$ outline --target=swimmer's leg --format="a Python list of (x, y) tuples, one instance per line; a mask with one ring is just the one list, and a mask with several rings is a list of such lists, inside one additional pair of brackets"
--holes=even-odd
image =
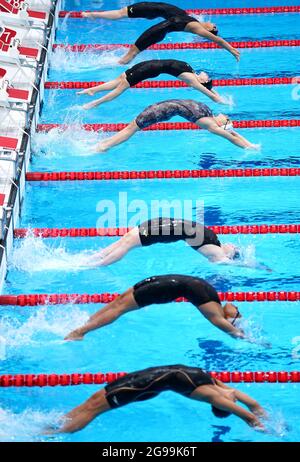
[(166, 20), (159, 23), (149, 28), (141, 34), (134, 44), (129, 50), (125, 56), (118, 62), (121, 64), (126, 64), (130, 62), (134, 57), (142, 51), (157, 43), (161, 41), (165, 38), (168, 31), (170, 31), (170, 25), (171, 25), (170, 21)]
[(120, 95), (126, 90), (130, 87), (129, 83), (125, 80), (119, 83), (117, 87), (106, 95), (99, 99), (93, 101), (82, 106), (83, 108), (87, 110), (98, 106), (106, 102), (111, 101), (118, 97)]
[(119, 64), (127, 64), (133, 60), (140, 52), (140, 50), (136, 47), (138, 46), (132, 45), (126, 54), (120, 59)]
[(140, 130), (134, 119), (127, 127), (126, 127), (118, 133), (111, 137), (99, 143), (96, 147), (96, 151), (98, 152), (102, 152), (106, 151), (112, 147), (120, 144), (124, 142), (133, 136), (136, 132)]
[(135, 247), (141, 246), (141, 243), (139, 235), (139, 231), (137, 227), (135, 227), (127, 233), (120, 239), (104, 249), (100, 252), (92, 256), (92, 257), (88, 265), (91, 266), (107, 266), (121, 259), (125, 255), (129, 252), (129, 250)]
[(133, 292), (133, 288), (130, 288), (124, 293), (119, 296), (113, 301), (100, 310), (90, 317), (86, 324), (76, 329), (66, 336), (64, 340), (79, 340), (83, 339), (84, 335), (91, 331), (95, 330), (111, 323), (127, 312), (135, 310), (139, 308), (134, 298)]
[(101, 390), (92, 395), (89, 399), (65, 415), (66, 423), (59, 429), (52, 432), (53, 433), (73, 433), (80, 430), (84, 428), (93, 420), (99, 415), (112, 409), (105, 397), (106, 393), (104, 389)]
[(119, 76), (119, 77), (115, 79), (97, 86), (82, 90), (82, 91), (77, 92), (78, 95), (85, 94), (92, 96), (97, 93), (102, 91), (106, 91), (113, 90), (118, 87), (118, 86), (121, 82), (121, 76)]
[(123, 8), (118, 10), (114, 10), (95, 12), (83, 12), (82, 15), (84, 17), (94, 19), (98, 18), (105, 19), (110, 19), (114, 20), (121, 19), (121, 18), (128, 17), (128, 13), (127, 6)]

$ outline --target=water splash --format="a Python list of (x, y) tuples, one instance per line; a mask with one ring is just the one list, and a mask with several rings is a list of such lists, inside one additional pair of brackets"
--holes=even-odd
[(241, 255), (241, 263), (242, 263), (250, 267), (255, 267), (256, 263), (256, 251), (255, 246), (254, 244), (250, 244), (246, 246), (244, 246), (239, 248)]
[(71, 12), (70, 10), (65, 16), (62, 21), (59, 27), (60, 29), (60, 31), (66, 32), (68, 27), (67, 22), (70, 16)]
[(191, 14), (191, 16), (198, 20), (200, 22), (211, 21), (210, 19), (210, 17), (207, 21), (204, 16), (205, 15), (199, 14)]
[[(20, 240), (14, 249), (11, 257), (10, 266), (17, 270), (31, 273), (45, 271), (49, 271), (53, 270), (58, 271), (71, 271), (73, 272), (81, 270), (85, 268), (91, 252), (89, 251), (85, 251), (78, 253), (69, 253), (61, 242), (57, 248), (57, 243), (46, 243), (43, 238), (37, 238), (30, 234), (25, 238)], [(34, 260), (32, 257), (34, 254)]]
[(4, 337), (0, 335), (0, 361), (2, 361), (6, 359), (7, 355), (7, 349), (6, 351), (7, 344), (6, 339)]
[[(74, 122), (66, 126), (68, 127), (64, 130), (58, 127), (52, 129), (46, 133), (44, 132), (36, 132), (33, 138), (32, 143), (33, 154), (36, 156), (45, 156), (53, 158), (62, 158), (66, 156), (66, 146), (68, 153), (72, 153), (72, 156), (83, 157), (95, 155), (95, 147), (101, 140), (107, 136), (107, 135), (100, 131), (100, 132), (87, 131), (83, 129), (80, 122)], [(64, 122), (66, 124), (67, 117)], [(74, 137), (74, 133), (76, 133), (76, 137)]]
[(233, 96), (228, 94), (222, 94), (221, 96), (224, 101), (226, 102), (227, 108), (231, 110), (232, 109), (234, 108), (236, 104), (235, 103)]
[(105, 51), (97, 50), (88, 50), (83, 53), (81, 52), (69, 52), (62, 48), (56, 48), (52, 53), (50, 59), (50, 65), (52, 70), (63, 72), (67, 72), (79, 74), (98, 70), (100, 69), (113, 67), (117, 66), (120, 59), (127, 51), (123, 46), (115, 50), (109, 50)]
[[(3, 316), (0, 321), (0, 336), (5, 339), (6, 353), (8, 354), (10, 348), (16, 349), (26, 345), (35, 346), (39, 346), (51, 343), (64, 343), (63, 339), (69, 332), (73, 330), (74, 325), (82, 325), (86, 323), (89, 317), (88, 313), (76, 306), (72, 305), (62, 306), (64, 307), (54, 306), (48, 306), (39, 307), (38, 311), (29, 317), (25, 322), (15, 317)], [(57, 337), (61, 338), (58, 341)]]
[[(271, 348), (271, 344), (267, 340), (263, 331), (263, 321), (262, 316), (254, 315), (256, 316), (249, 316), (246, 318), (243, 317), (236, 320), (235, 325), (238, 329), (241, 329), (244, 333), (249, 342), (257, 345), (262, 347), (263, 349), (267, 348)], [(241, 343), (245, 348), (249, 348), (249, 346), (242, 342)]]
[(282, 438), (286, 436), (289, 430), (289, 428), (287, 424), (283, 415), (282, 411), (278, 410), (274, 411), (273, 409), (267, 409), (268, 417), (267, 419), (263, 419), (262, 421), (265, 427), (267, 433), (276, 436), (280, 438)]
[[(61, 425), (63, 415), (55, 411), (41, 411), (33, 410), (29, 408), (20, 413), (16, 414), (9, 410), (0, 408), (0, 442), (29, 441), (40, 441), (44, 439), (41, 434), (44, 428)], [(57, 436), (56, 439), (61, 439), (61, 436)]]

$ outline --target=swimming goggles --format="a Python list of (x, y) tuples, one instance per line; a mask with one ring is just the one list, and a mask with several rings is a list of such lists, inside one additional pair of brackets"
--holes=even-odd
[(224, 129), (225, 130), (229, 130), (233, 129), (233, 125), (231, 119), (228, 118), (226, 121), (226, 123), (222, 126)]
[(231, 322), (231, 323), (233, 327), (237, 319), (241, 317), (241, 313), (240, 313), (238, 308), (236, 306), (236, 313), (232, 321)]

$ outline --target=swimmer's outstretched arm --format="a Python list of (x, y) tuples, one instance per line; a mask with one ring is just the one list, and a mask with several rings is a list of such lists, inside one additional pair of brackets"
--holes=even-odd
[(231, 130), (229, 130), (229, 134), (230, 133), (235, 137), (242, 141), (243, 142), (247, 144), (246, 148), (259, 150), (261, 146), (258, 144), (254, 144), (250, 142), (244, 137), (235, 131)]
[(205, 86), (200, 83), (195, 75), (191, 73), (182, 73), (182, 77), (180, 77), (180, 80), (184, 81), (188, 85), (193, 88), (201, 92), (215, 102), (221, 104), (228, 104), (228, 102), (220, 96), (217, 92), (209, 90)]
[(213, 34), (206, 29), (199, 23), (195, 22), (190, 22), (186, 28), (188, 31), (205, 38), (217, 44), (222, 48), (225, 49), (231, 53), (237, 60), (238, 62), (240, 59), (240, 52), (229, 44), (227, 41), (220, 37)]
[(200, 306), (199, 308), (201, 312), (204, 316), (207, 319), (215, 326), (219, 329), (237, 339), (244, 339), (245, 337), (244, 333), (240, 330), (235, 327), (220, 314), (220, 305), (213, 301)]
[(267, 416), (266, 412), (261, 406), (258, 402), (248, 395), (247, 394), (227, 385), (223, 382), (217, 379), (214, 379), (215, 383), (222, 388), (233, 391), (236, 399), (246, 405), (250, 411), (258, 415), (263, 416)]
[(218, 259), (211, 259), (209, 260), (220, 265), (228, 265), (245, 268), (256, 269), (263, 270), (261, 271), (273, 272), (273, 270), (266, 265), (257, 262), (253, 264), (243, 262), (235, 261), (226, 257)]
[(120, 144), (127, 140), (131, 137), (138, 131), (140, 130), (135, 121), (134, 119), (127, 127), (126, 127), (118, 133), (111, 137), (99, 143), (96, 147), (96, 152), (102, 152), (106, 151), (112, 147)]
[(258, 146), (253, 144), (243, 137), (238, 134), (238, 133), (225, 130), (217, 125), (216, 123), (209, 118), (204, 118), (197, 124), (206, 129), (210, 132), (218, 136), (225, 138), (233, 144), (241, 148), (247, 149), (258, 149)]
[[(258, 429), (262, 431), (264, 427), (262, 423), (259, 419), (254, 413), (250, 412), (232, 401), (223, 396), (218, 392), (208, 387), (203, 386), (201, 392), (200, 399), (209, 403), (213, 406), (221, 410), (229, 412), (235, 415), (240, 418), (244, 421), (250, 426)], [(193, 399), (197, 399), (197, 389), (189, 396)]]

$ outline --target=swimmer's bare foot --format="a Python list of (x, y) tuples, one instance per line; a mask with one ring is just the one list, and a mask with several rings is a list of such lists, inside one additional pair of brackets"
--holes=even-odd
[(78, 95), (86, 94), (92, 96), (96, 93), (95, 92), (94, 88), (90, 88), (86, 89), (75, 93)]
[(83, 105), (82, 108), (82, 109), (87, 110), (91, 109), (98, 106), (99, 104), (99, 102), (98, 101), (94, 101)]
[(79, 330), (74, 330), (65, 337), (64, 340), (69, 341), (76, 341), (83, 340), (84, 336)]
[(81, 16), (85, 18), (94, 19), (95, 19), (95, 17), (92, 12), (82, 12)]

